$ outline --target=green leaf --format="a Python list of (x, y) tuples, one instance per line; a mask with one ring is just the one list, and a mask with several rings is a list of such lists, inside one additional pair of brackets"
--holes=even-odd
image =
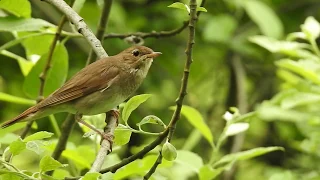
[(244, 6), (245, 4), (245, 9), (248, 15), (258, 26), (263, 34), (274, 38), (281, 38), (283, 35), (283, 27), (282, 23), (278, 17), (273, 10), (262, 1), (252, 0), (246, 0)]
[(132, 134), (131, 130), (127, 128), (124, 126), (118, 126), (115, 130), (114, 134), (115, 138), (114, 141), (115, 145), (117, 145), (121, 146), (127, 144), (130, 140), (131, 134)]
[(15, 31), (39, 31), (49, 27), (54, 27), (54, 25), (48, 22), (41, 19), (30, 18), (26, 19), (22, 19), (10, 17), (4, 17), (0, 18), (0, 31), (6, 31), (10, 32)]
[(189, 14), (190, 12), (190, 10), (189, 6), (183, 3), (179, 2), (176, 2), (172, 4), (167, 7), (181, 9), (187, 11)]
[(132, 112), (133, 111), (141, 104), (151, 97), (153, 95), (149, 94), (140, 94), (142, 95), (138, 95), (131, 98), (124, 106), (122, 113), (122, 119), (126, 122), (127, 122), (129, 117)]
[(310, 93), (298, 92), (292, 95), (293, 96), (288, 96), (286, 99), (285, 97), (281, 103), (281, 108), (285, 109), (289, 109), (293, 108), (297, 106), (301, 106), (311, 104), (318, 102), (320, 102), (320, 95), (318, 94)]
[[(22, 43), (22, 44), (25, 49), (27, 55), (27, 59), (33, 60), (32, 56), (36, 55), (41, 56), (47, 53), (48, 53), (49, 50), (52, 42), (54, 38), (54, 36), (50, 34), (43, 34), (45, 35), (37, 36), (33, 36), (35, 37), (25, 39)], [(18, 35), (19, 38), (22, 38), (27, 36), (31, 36), (33, 34), (37, 34), (34, 32), (19, 32)]]
[(3, 136), (0, 135), (0, 143), (3, 144), (9, 144), (18, 139), (20, 137), (17, 135), (12, 133), (8, 133)]
[(230, 125), (226, 131), (226, 136), (232, 136), (240, 133), (246, 131), (249, 127), (249, 123), (241, 122), (239, 123), (234, 123)]
[(33, 134), (26, 137), (23, 141), (26, 142), (37, 140), (39, 140), (49, 138), (53, 135), (53, 133), (44, 131), (39, 131), (41, 132), (37, 132)]
[(18, 17), (25, 17), (27, 18), (31, 16), (31, 6), (29, 1), (27, 0), (1, 0), (0, 3), (0, 8), (5, 10), (13, 14)]
[(36, 103), (36, 101), (35, 100), (31, 100), (19, 97), (18, 97), (11, 95), (1, 92), (0, 93), (0, 101), (4, 101), (18, 104), (29, 105), (35, 105)]
[(237, 22), (234, 17), (233, 17), (229, 15), (220, 15), (216, 16), (213, 16), (204, 27), (204, 31), (203, 35), (204, 39), (210, 42), (216, 42), (225, 43), (229, 43), (232, 37), (237, 26)]
[(320, 35), (320, 23), (313, 17), (309, 17), (305, 20), (304, 24), (301, 25), (301, 28), (303, 32), (309, 40), (310, 39), (317, 39)]
[(207, 9), (203, 7), (197, 7), (197, 9), (195, 10), (203, 12), (207, 12)]
[(319, 74), (320, 65), (317, 61), (311, 60), (304, 60), (294, 61), (290, 59), (283, 59), (276, 62), (276, 64), (277, 66), (291, 71), (296, 73), (309, 80), (315, 83), (316, 84), (320, 84), (320, 79)]
[(78, 166), (79, 166), (79, 169), (86, 168), (90, 169), (91, 165), (94, 160), (95, 156), (95, 149), (90, 146), (83, 145), (81, 145), (76, 148), (77, 149), (67, 149), (63, 151), (62, 156), (71, 160)]
[(256, 148), (249, 150), (240, 152), (227, 155), (223, 156), (219, 161), (214, 164), (214, 166), (223, 165), (221, 164), (229, 163), (234, 161), (238, 161), (251, 159), (255, 157), (263, 155), (270, 152), (277, 151), (279, 150), (284, 151), (284, 148), (280, 147), (259, 147), (261, 148)]
[(22, 73), (25, 77), (28, 74), (34, 65), (34, 63), (22, 57), (10, 52), (6, 50), (1, 50), (0, 53), (1, 54), (11, 58), (17, 60), (18, 63), (20, 67)]
[(151, 115), (144, 117), (138, 124), (137, 122), (137, 126), (141, 127), (142, 125), (149, 124), (153, 124), (164, 125), (163, 121), (158, 117), (153, 115)]
[(200, 168), (203, 166), (203, 161), (201, 157), (199, 155), (189, 151), (182, 150), (178, 150), (177, 153), (178, 154), (176, 159), (177, 160), (173, 161), (185, 167), (194, 172), (199, 173)]
[(22, 180), (26, 179), (26, 175), (25, 177), (22, 173), (10, 171), (4, 170), (0, 170), (0, 176), (1, 174), (0, 179), (3, 180)]
[(20, 129), (25, 128), (27, 122), (20, 122), (22, 123), (17, 123), (4, 129), (0, 129), (0, 137), (4, 137), (6, 134), (14, 132)]
[(169, 161), (172, 161), (176, 159), (177, 155), (177, 151), (176, 149), (171, 143), (167, 142), (163, 145), (162, 150), (162, 154), (163, 158), (164, 158)]
[(73, 10), (79, 14), (83, 6), (86, 1), (87, 0), (75, 0), (73, 5), (72, 8)]
[(101, 177), (101, 174), (97, 172), (90, 172), (86, 173), (84, 177), (83, 176), (82, 180), (97, 180), (100, 175)]
[(223, 172), (224, 168), (221, 168), (213, 169), (211, 165), (205, 165), (201, 167), (198, 176), (199, 174), (199, 179), (202, 180), (206, 180), (213, 179), (219, 175), (219, 174)]
[[(119, 180), (128, 179), (126, 178), (130, 176), (137, 175), (144, 176), (146, 172), (150, 170), (151, 166), (152, 167), (158, 156), (156, 155), (148, 155), (142, 159), (138, 159), (123, 167), (116, 171), (113, 177), (113, 180)], [(167, 168), (172, 166), (173, 164), (173, 163), (164, 159), (163, 159), (161, 164), (157, 167), (160, 168)]]
[(51, 156), (47, 155), (43, 157), (40, 161), (40, 171), (43, 172), (51, 171), (61, 167), (63, 167), (63, 165), (58, 161), (54, 159)]
[[(182, 108), (181, 112), (194, 127), (197, 128), (209, 143), (212, 147), (213, 145), (213, 136), (209, 128), (205, 122), (204, 121), (201, 114), (195, 109), (189, 106), (183, 105)], [(175, 110), (176, 107), (170, 107), (171, 110)]]
[(26, 144), (27, 143), (23, 142), (20, 138), (18, 139), (17, 140), (12, 142), (9, 147), (10, 147), (10, 150), (13, 155), (17, 155), (21, 153), (22, 151), (26, 149)]
[[(52, 59), (50, 68), (48, 71), (44, 87), (44, 96), (48, 96), (50, 94), (64, 83), (67, 76), (68, 68), (68, 54), (66, 49), (64, 45), (63, 44), (59, 44), (55, 49)], [(41, 58), (33, 68), (26, 78), (24, 82), (23, 88), (27, 95), (32, 98), (36, 99), (38, 96), (39, 91), (40, 83), (39, 75), (42, 73), (47, 61), (47, 58), (48, 54), (45, 55), (41, 57)]]

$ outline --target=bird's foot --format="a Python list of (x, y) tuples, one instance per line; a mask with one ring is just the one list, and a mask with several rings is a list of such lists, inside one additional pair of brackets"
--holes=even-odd
[(98, 134), (100, 134), (102, 138), (100, 142), (101, 145), (103, 141), (103, 140), (107, 140), (109, 142), (110, 146), (110, 152), (112, 152), (112, 148), (114, 137), (115, 136), (110, 133), (101, 132)]
[(115, 117), (117, 120), (117, 127), (119, 123), (120, 114), (120, 111), (116, 109), (112, 109), (114, 110), (110, 110), (111, 115)]

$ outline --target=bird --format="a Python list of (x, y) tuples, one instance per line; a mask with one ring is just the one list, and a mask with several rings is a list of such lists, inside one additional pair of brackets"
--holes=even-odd
[(83, 115), (94, 115), (108, 112), (123, 102), (131, 96), (141, 84), (145, 78), (149, 70), (154, 58), (158, 57), (162, 52), (154, 52), (152, 49), (145, 46), (133, 46), (124, 50), (116, 55), (103, 58), (92, 63), (85, 67), (68, 80), (65, 84), (37, 104), (29, 108), (14, 118), (0, 125), (1, 128), (5, 128), (19, 122), (35, 120), (53, 114), (60, 112), (68, 112), (74, 114), (77, 121), (88, 127), (101, 135), (106, 139), (111, 139), (109, 137), (81, 119)]

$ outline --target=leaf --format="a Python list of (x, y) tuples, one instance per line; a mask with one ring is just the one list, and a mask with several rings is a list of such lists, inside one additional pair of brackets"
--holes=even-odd
[(97, 180), (100, 175), (101, 177), (101, 174), (97, 172), (90, 172), (86, 173), (84, 177), (83, 176), (82, 180)]
[(40, 171), (43, 172), (51, 171), (61, 167), (63, 167), (63, 165), (58, 161), (52, 158), (51, 156), (47, 155), (43, 157), (40, 161)]
[[(211, 132), (209, 128), (205, 122), (204, 121), (201, 114), (195, 109), (189, 106), (183, 105), (182, 108), (181, 112), (194, 127), (197, 128), (209, 143), (212, 147), (213, 145), (213, 137)], [(176, 107), (170, 107), (171, 110), (175, 110)]]
[(205, 165), (201, 167), (198, 176), (199, 174), (199, 179), (202, 180), (206, 180), (213, 179), (219, 175), (219, 174), (223, 172), (224, 168), (221, 168), (213, 169), (211, 165)]
[(311, 60), (304, 60), (294, 61), (290, 59), (283, 59), (276, 62), (276, 64), (277, 66), (291, 71), (296, 73), (309, 80), (317, 84), (320, 84), (320, 80), (319, 73), (320, 75), (319, 69), (320, 71), (320, 65), (317, 61)]
[(237, 26), (237, 22), (234, 17), (233, 17), (229, 15), (220, 15), (216, 16), (213, 16), (204, 27), (204, 29), (203, 38), (208, 41), (211, 42), (229, 43), (235, 31)]
[(0, 93), (0, 101), (4, 101), (18, 104), (29, 105), (35, 105), (36, 103), (36, 101), (35, 100), (31, 100), (15, 96), (11, 95), (1, 92)]
[(255, 157), (260, 156), (273, 151), (277, 151), (279, 150), (284, 151), (284, 148), (280, 147), (259, 147), (261, 148), (256, 148), (249, 150), (240, 152), (227, 155), (223, 156), (219, 161), (214, 164), (214, 166), (223, 165), (221, 164), (229, 163), (233, 161), (239, 161), (244, 160), (251, 159)]
[(86, 1), (87, 0), (75, 0), (73, 4), (72, 9), (79, 14), (82, 8)]
[(184, 166), (190, 170), (194, 172), (199, 173), (200, 168), (203, 166), (203, 161), (201, 157), (199, 155), (189, 151), (182, 150), (178, 150), (177, 153), (178, 154), (176, 160), (173, 162), (175, 162), (183, 166)]
[[(52, 59), (51, 64), (51, 66), (47, 73), (47, 75), (44, 87), (44, 96), (48, 96), (50, 94), (64, 83), (67, 76), (68, 68), (68, 54), (66, 49), (64, 45), (63, 44), (59, 44), (55, 49)], [(44, 68), (47, 61), (47, 54), (43, 56), (40, 59), (37, 63), (32, 69), (31, 71), (25, 79), (23, 87), (24, 90), (29, 97), (34, 98), (34, 99), (38, 97), (40, 82), (39, 76), (43, 71)]]
[(18, 139), (15, 141), (14, 141), (9, 145), (11, 153), (14, 155), (12, 156), (20, 154), (22, 151), (26, 149), (26, 145), (20, 138)]
[(132, 134), (131, 130), (125, 127), (119, 126), (115, 129), (114, 137), (115, 135), (115, 137), (114, 141), (115, 145), (119, 145), (120, 146), (127, 144), (130, 140), (131, 134)]
[(249, 127), (249, 123), (241, 122), (243, 123), (235, 123), (230, 125), (226, 131), (226, 136), (232, 136), (240, 133), (246, 131)]
[(306, 105), (311, 104), (318, 102), (320, 102), (320, 95), (318, 94), (310, 93), (298, 92), (292, 95), (293, 96), (288, 96), (286, 99), (285, 97), (281, 103), (281, 108), (286, 109), (290, 109), (295, 107), (298, 106)]
[(95, 149), (90, 146), (83, 145), (79, 145), (76, 149), (67, 149), (63, 151), (62, 156), (71, 160), (77, 165), (79, 166), (79, 169), (87, 168), (90, 169), (92, 163), (95, 157)]
[(132, 112), (133, 111), (141, 104), (151, 97), (153, 95), (149, 94), (140, 94), (142, 95), (138, 95), (131, 98), (124, 106), (122, 113), (122, 119), (126, 122), (127, 122), (129, 117)]
[(31, 16), (31, 6), (29, 1), (27, 0), (1, 0), (0, 3), (0, 8), (5, 10), (13, 14), (18, 17), (25, 17), (27, 18)]
[(309, 17), (305, 20), (304, 24), (301, 25), (301, 28), (303, 32), (309, 40), (310, 39), (317, 39), (320, 35), (320, 23), (313, 17)]
[(164, 125), (163, 121), (158, 117), (153, 115), (151, 115), (144, 117), (138, 124), (137, 122), (137, 126), (141, 127), (142, 125), (149, 124), (153, 124)]
[(39, 140), (49, 138), (53, 135), (54, 135), (53, 133), (44, 131), (39, 131), (41, 132), (37, 132), (33, 134), (26, 137), (23, 141), (26, 142), (37, 140)]
[(207, 12), (207, 9), (203, 7), (197, 7), (197, 9), (195, 10), (203, 12)]
[(252, 0), (246, 0), (244, 4), (245, 9), (249, 17), (256, 23), (263, 34), (274, 38), (281, 38), (283, 35), (283, 27), (282, 23), (278, 17), (273, 10), (262, 1)]
[(189, 13), (190, 13), (190, 9), (189, 6), (183, 3), (179, 2), (176, 2), (168, 6), (170, 8), (175, 8), (184, 10), (188, 12)]
[(172, 161), (176, 159), (177, 155), (177, 151), (176, 149), (171, 143), (167, 142), (163, 145), (162, 149), (162, 153), (163, 157), (164, 158), (169, 161)]
[(18, 63), (20, 68), (23, 75), (26, 76), (30, 71), (34, 65), (34, 63), (22, 57), (10, 52), (6, 50), (1, 50), (0, 52), (1, 54), (11, 58), (17, 60)]
[(23, 180), (26, 178), (25, 175), (24, 177), (22, 173), (9, 171), (4, 170), (0, 170), (0, 176), (1, 174), (0, 179), (3, 180)]
[(10, 32), (17, 31), (37, 31), (41, 30), (45, 28), (51, 27), (55, 27), (54, 25), (48, 22), (41, 19), (30, 18), (26, 19), (22, 19), (11, 17), (4, 17), (0, 18), (0, 31), (6, 31)]

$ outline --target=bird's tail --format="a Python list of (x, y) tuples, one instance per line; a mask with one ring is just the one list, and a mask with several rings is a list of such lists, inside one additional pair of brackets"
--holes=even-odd
[(1, 128), (5, 128), (10, 126), (18, 122), (21, 122), (22, 121), (27, 117), (38, 110), (35, 106), (33, 106), (26, 110), (22, 113), (13, 119), (5, 122), (4, 123), (0, 125)]

